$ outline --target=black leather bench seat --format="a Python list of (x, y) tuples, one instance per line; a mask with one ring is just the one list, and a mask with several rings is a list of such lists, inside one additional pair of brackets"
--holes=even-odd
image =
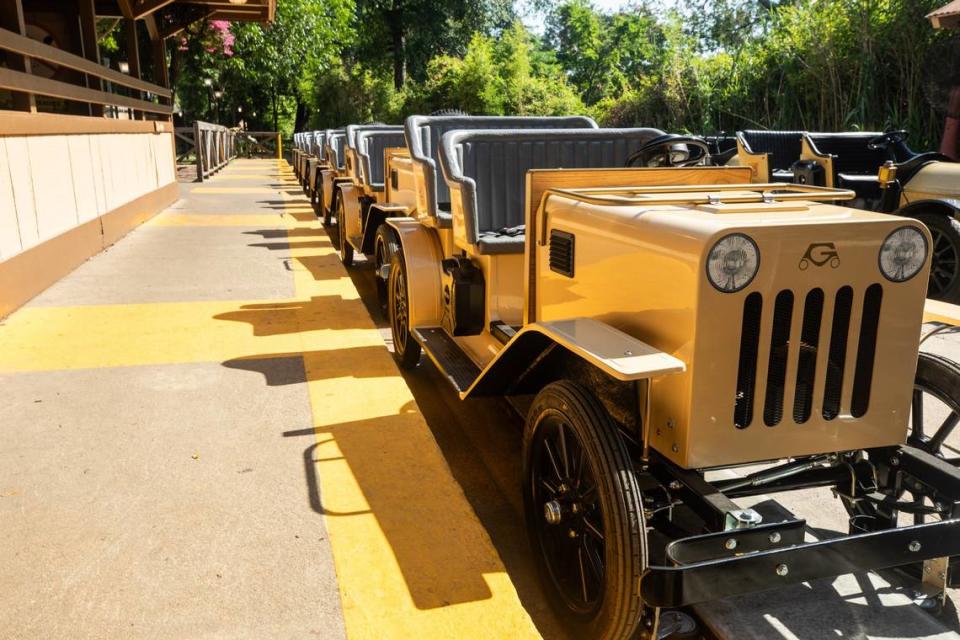
[[(737, 134), (750, 152), (757, 153), (769, 153), (769, 166), (775, 180), (780, 180), (776, 177), (778, 172), (789, 172), (793, 163), (800, 159), (802, 151), (802, 142), (803, 132), (797, 131), (779, 131), (745, 130)], [(793, 180), (791, 172), (788, 180)]]

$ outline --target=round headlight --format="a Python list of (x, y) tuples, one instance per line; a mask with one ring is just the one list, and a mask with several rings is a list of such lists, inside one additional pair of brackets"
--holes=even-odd
[(712, 248), (709, 253), (706, 266), (707, 276), (712, 285), (720, 291), (729, 293), (738, 291), (749, 285), (758, 271), (760, 258), (759, 251), (754, 241), (744, 234), (734, 233), (721, 238)]
[(904, 226), (890, 233), (882, 244), (879, 255), (879, 263), (880, 269), (884, 276), (893, 282), (903, 282), (915, 276), (922, 268), (926, 260), (928, 250), (926, 238), (920, 230), (912, 226)]

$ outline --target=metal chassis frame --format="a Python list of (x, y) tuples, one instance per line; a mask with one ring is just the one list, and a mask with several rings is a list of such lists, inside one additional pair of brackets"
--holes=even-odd
[[(696, 471), (682, 469), (654, 453), (646, 470), (706, 523), (709, 533), (672, 540), (666, 547), (666, 564), (648, 567), (640, 582), (644, 601), (650, 607), (673, 608), (726, 597), (783, 587), (791, 584), (850, 573), (889, 568), (933, 559), (960, 555), (960, 469), (937, 457), (913, 447), (901, 446), (870, 450), (867, 455), (890, 485), (907, 491), (922, 484), (944, 512), (942, 520), (905, 527), (884, 529), (807, 543), (803, 541), (805, 522), (797, 519), (745, 528), (725, 530), (726, 513), (739, 508), (726, 493), (709, 483)], [(773, 483), (730, 490), (733, 496), (833, 485), (846, 491), (854, 473), (849, 464), (841, 463), (834, 466), (810, 469)]]

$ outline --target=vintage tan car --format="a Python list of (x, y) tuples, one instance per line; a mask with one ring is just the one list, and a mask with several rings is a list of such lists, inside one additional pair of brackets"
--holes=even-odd
[(332, 223), (332, 219), (337, 207), (336, 197), (340, 193), (335, 187), (340, 182), (351, 182), (350, 178), (344, 175), (345, 169), (345, 153), (346, 133), (345, 129), (327, 129), (324, 135), (323, 157), (324, 161), (317, 169), (315, 176), (315, 180), (311, 193), (311, 203), (319, 217), (323, 219), (323, 223), (328, 226)]
[(591, 118), (580, 116), (558, 117), (492, 117), (442, 114), (426, 116), (411, 116), (404, 123), (404, 144), (384, 149), (384, 191), (344, 213), (348, 240), (340, 244), (340, 256), (345, 265), (352, 264), (354, 250), (373, 256), (377, 277), (377, 288), (382, 308), (386, 306), (386, 282), (396, 239), (391, 227), (384, 224), (387, 218), (420, 216), (425, 224), (434, 224), (440, 234), (450, 235), (451, 221), (449, 191), (438, 170), (439, 141), (444, 132), (451, 130), (493, 129), (598, 128)]
[[(503, 396), (526, 416), (523, 439), (523, 497), (533, 551), (554, 607), (578, 637), (618, 639), (656, 636), (661, 610), (840, 574), (905, 565), (926, 567), (940, 593), (946, 588), (948, 557), (960, 554), (960, 473), (938, 450), (958, 422), (956, 366), (917, 359), (933, 239), (925, 226), (916, 220), (839, 206), (856, 195), (850, 190), (782, 183), (752, 183), (750, 167), (670, 167), (698, 159), (667, 140), (651, 150), (651, 137), (604, 130), (448, 131), (440, 137), (438, 159), (449, 200), (445, 221), (437, 208), (418, 207), (414, 216), (387, 218), (397, 240), (388, 279), (388, 308), (396, 362), (414, 368), (425, 352), (461, 398)], [(850, 535), (808, 542), (803, 519), (763, 521), (760, 513), (736, 504), (738, 498), (815, 487), (832, 487), (850, 515)], [(916, 399), (926, 393), (945, 397), (955, 412), (934, 432), (925, 433)], [(638, 157), (647, 168), (589, 169), (591, 165), (619, 166)], [(766, 463), (758, 472), (736, 473), (746, 463)], [(953, 306), (939, 318), (951, 322)]]
[(857, 194), (851, 206), (915, 218), (923, 222), (932, 233), (933, 255), (928, 294), (931, 298), (960, 303), (960, 164), (937, 152), (916, 153), (906, 145), (906, 131), (838, 133), (817, 133), (790, 131), (742, 131), (737, 133), (737, 153), (731, 163), (752, 166), (759, 181), (779, 180), (850, 189)]
[(403, 147), (405, 143), (403, 127), (399, 125), (374, 124), (370, 125), (351, 125), (346, 127), (345, 150), (345, 167), (342, 176), (350, 179), (338, 181), (335, 188), (338, 192), (336, 199), (336, 212), (341, 260), (346, 266), (352, 264), (354, 250), (370, 254), (373, 237), (369, 238), (364, 245), (363, 227), (371, 206), (385, 203), (387, 195), (385, 180), (385, 159), (387, 150)]

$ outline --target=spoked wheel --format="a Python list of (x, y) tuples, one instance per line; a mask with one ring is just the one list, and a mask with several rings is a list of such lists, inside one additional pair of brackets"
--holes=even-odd
[(375, 278), (378, 300), (381, 310), (385, 316), (388, 315), (388, 286), (389, 274), (393, 256), (397, 251), (399, 245), (395, 231), (388, 224), (381, 224), (376, 233), (374, 258), (375, 262)]
[(408, 282), (402, 250), (397, 250), (393, 255), (388, 282), (388, 313), (391, 329), (393, 344), (393, 357), (401, 368), (410, 369), (416, 367), (420, 360), (421, 354), (421, 346), (410, 333), (409, 324), (410, 320), (409, 311)]
[(922, 352), (919, 357), (911, 408), (909, 444), (941, 457), (955, 459), (960, 452), (948, 445), (947, 440), (960, 422), (960, 365), (944, 357)]
[(928, 297), (949, 302), (960, 302), (960, 222), (948, 216), (940, 214), (919, 214), (914, 216), (927, 226), (932, 236), (932, 253), (930, 277), (928, 287)]
[(345, 213), (345, 209), (342, 196), (337, 199), (337, 212), (339, 248), (339, 255), (342, 263), (347, 267), (352, 266), (354, 257), (354, 250), (347, 240), (346, 234)]
[[(947, 441), (960, 421), (960, 366), (947, 358), (929, 353), (920, 353), (914, 385), (911, 406), (907, 444), (945, 459), (954, 464), (960, 464), (960, 452)], [(874, 500), (862, 499), (852, 503), (845, 500), (844, 504), (851, 518), (851, 532), (875, 531), (895, 527), (900, 523), (898, 511), (886, 504), (879, 504)], [(877, 490), (893, 499), (914, 503), (913, 523), (920, 524), (938, 518), (933, 512), (933, 496), (922, 490), (908, 490), (882, 486), (874, 487), (861, 486), (861, 492), (866, 493)]]
[(619, 640), (633, 637), (643, 609), (638, 585), (647, 559), (647, 539), (641, 497), (630, 457), (615, 424), (598, 400), (584, 388), (567, 380), (549, 384), (537, 395), (527, 417), (524, 435), (524, 496), (528, 533), (552, 606), (579, 637)]

